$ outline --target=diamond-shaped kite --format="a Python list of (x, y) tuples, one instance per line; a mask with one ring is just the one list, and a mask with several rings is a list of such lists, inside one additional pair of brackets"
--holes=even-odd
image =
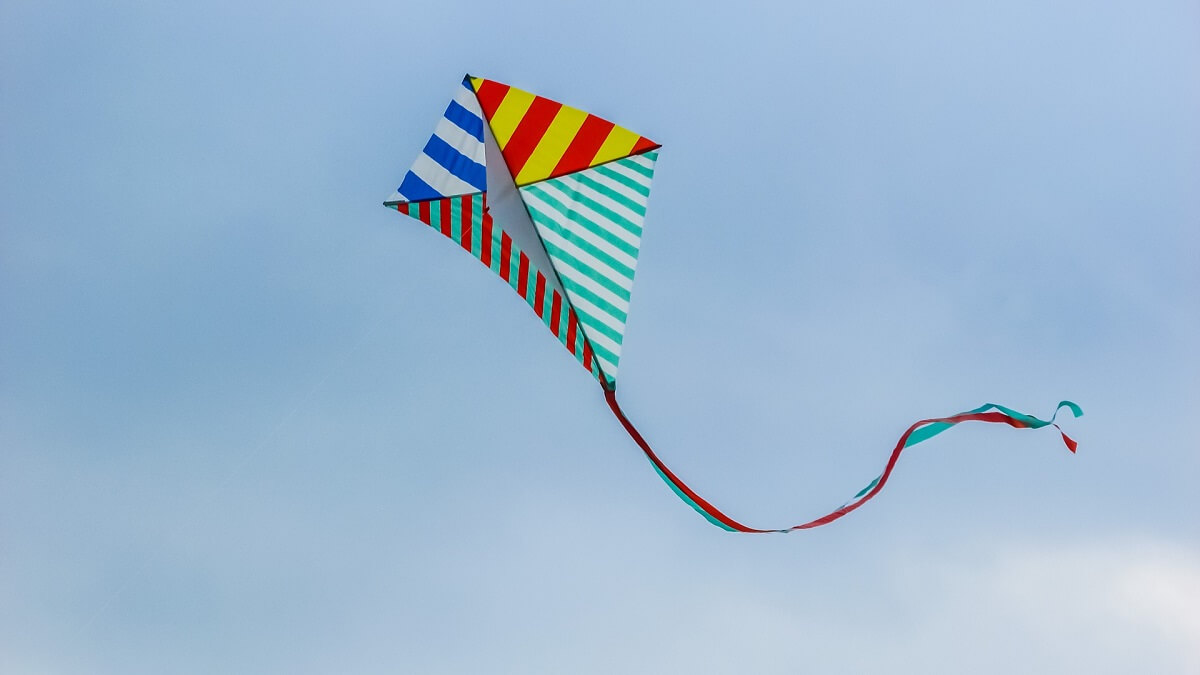
[[(619, 363), (651, 183), (660, 144), (587, 112), (490, 80), (466, 76), (428, 142), (385, 205), (420, 220), (461, 246), (508, 283), (532, 308), (559, 341), (602, 385), (609, 407), (664, 480), (677, 495), (717, 527), (738, 532), (788, 532), (827, 524), (854, 510), (876, 495), (887, 481), (902, 450), (964, 421), (1003, 423), (1018, 428), (1038, 428), (1054, 424), (992, 403), (949, 417), (922, 420), (910, 426), (895, 446), (882, 473), (841, 507), (817, 519), (788, 528), (763, 530), (749, 527), (729, 517), (694, 492), (661, 461), (624, 414), (616, 400)], [(1060, 402), (1077, 417), (1083, 412), (1072, 402)], [(1063, 433), (1063, 441), (1073, 453), (1077, 444)]]

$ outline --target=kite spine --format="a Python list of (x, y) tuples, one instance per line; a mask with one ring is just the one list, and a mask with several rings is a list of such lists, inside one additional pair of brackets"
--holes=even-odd
[(799, 525), (781, 529), (761, 529), (749, 527), (730, 517), (696, 493), (665, 465), (622, 411), (616, 399), (615, 389), (606, 389), (605, 397), (609, 407), (631, 437), (641, 449), (658, 474), (679, 497), (714, 525), (728, 531), (750, 533), (787, 532), (809, 529), (834, 522), (860, 507), (879, 493), (887, 483), (903, 450), (926, 440), (960, 423), (971, 421), (1006, 424), (1015, 428), (1035, 429), (1053, 425), (1059, 432), (1068, 450), (1075, 454), (1078, 446), (1055, 422), (1058, 411), (1066, 406), (1076, 418), (1083, 414), (1079, 406), (1069, 401), (1060, 402), (1050, 420), (1044, 420), (995, 404), (986, 404), (975, 409), (947, 417), (925, 419), (912, 424), (900, 438), (891, 453), (882, 473), (861, 490), (847, 503), (825, 515)]

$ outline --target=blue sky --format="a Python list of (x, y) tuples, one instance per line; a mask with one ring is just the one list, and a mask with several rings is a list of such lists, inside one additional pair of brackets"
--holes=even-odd
[[(1200, 10), (1189, 2), (1027, 3), (783, 3), (719, 9), (669, 3), (349, 3), (335, 9), (279, 5), (7, 2), (0, 11), (0, 668), (4, 673), (693, 672), (1193, 672), (1200, 667), (1200, 530), (1197, 519), (1200, 291)], [(996, 401), (1041, 416), (1069, 397), (1088, 413), (1067, 426), (1082, 448), (1072, 457), (1053, 433), (964, 425), (908, 453), (881, 497), (833, 526), (788, 536), (744, 537), (715, 530), (670, 494), (606, 410), (599, 389), (509, 289), (434, 232), (379, 206), (422, 146), (464, 71), (520, 86), (612, 119), (662, 143), (621, 365), (621, 404), (670, 465), (711, 501), (752, 526), (783, 527), (828, 512), (876, 474), (895, 439), (910, 422)]]

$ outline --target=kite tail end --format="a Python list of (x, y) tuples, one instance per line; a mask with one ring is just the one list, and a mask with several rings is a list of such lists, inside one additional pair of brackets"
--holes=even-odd
[(1069, 400), (1065, 400), (1060, 402), (1051, 418), (1050, 422), (1060, 434), (1065, 445), (1071, 453), (1076, 454), (1078, 447), (1078, 443), (1064, 432), (1061, 428), (1055, 421), (1058, 412), (1064, 407), (1070, 410), (1074, 419), (1083, 416), (1083, 412), (1080, 406)]
[(1055, 427), (1059, 432), (1068, 450), (1073, 454), (1077, 453), (1078, 443), (1066, 434), (1055, 423)]

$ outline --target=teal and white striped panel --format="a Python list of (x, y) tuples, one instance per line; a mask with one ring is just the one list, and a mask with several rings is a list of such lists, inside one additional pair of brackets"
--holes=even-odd
[(520, 191), (555, 268), (605, 374), (615, 383), (645, 215), (657, 151), (650, 151), (549, 180), (521, 187)]

